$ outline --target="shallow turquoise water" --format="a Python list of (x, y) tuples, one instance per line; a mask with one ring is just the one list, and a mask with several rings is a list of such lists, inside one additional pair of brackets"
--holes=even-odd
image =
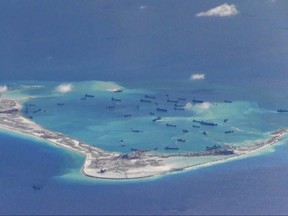
[[(179, 147), (179, 152), (196, 151), (203, 151), (208, 146), (228, 144), (240, 144), (248, 140), (254, 140), (266, 137), (268, 132), (278, 129), (287, 125), (283, 119), (284, 113), (278, 113), (269, 107), (261, 107), (257, 101), (243, 100), (243, 96), (238, 96), (239, 100), (229, 90), (224, 94), (225, 87), (213, 86), (200, 87), (190, 82), (178, 81), (171, 82), (166, 86), (149, 83), (149, 87), (125, 87), (115, 83), (95, 82), (73, 83), (73, 91), (65, 94), (55, 93), (55, 88), (60, 83), (42, 83), (43, 88), (29, 88), (23, 92), (37, 97), (26, 102), (28, 109), (27, 116), (33, 117), (33, 120), (50, 129), (59, 131), (84, 141), (92, 145), (98, 146), (106, 150), (127, 153), (132, 149), (151, 150), (156, 149), (160, 153), (168, 152), (164, 150), (166, 146)], [(195, 120), (215, 123), (218, 126), (209, 126), (198, 124)], [(116, 87), (122, 88), (124, 92), (118, 93), (108, 91)], [(193, 103), (193, 99), (205, 101), (202, 103)], [(168, 112), (158, 112), (157, 108), (166, 109)], [(224, 103), (224, 100), (230, 100), (234, 98), (233, 103)], [(83, 100), (85, 94), (93, 95), (93, 97), (88, 97)], [(161, 117), (160, 121), (153, 122), (157, 117)], [(225, 131), (234, 131), (228, 135)], [(120, 100), (115, 102), (112, 98)], [(180, 108), (185, 110), (174, 110)], [(184, 143), (178, 140), (185, 140)], [(176, 126), (171, 127), (166, 124)], [(189, 131), (187, 134), (183, 130)]]

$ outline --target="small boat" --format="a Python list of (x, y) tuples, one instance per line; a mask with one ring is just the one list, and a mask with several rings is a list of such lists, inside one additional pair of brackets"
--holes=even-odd
[(155, 99), (157, 97), (149, 95), (145, 95), (144, 97), (150, 99)]
[(174, 110), (180, 111), (184, 111), (185, 109), (184, 108), (180, 108), (174, 107)]
[(178, 127), (174, 124), (171, 124), (167, 123), (166, 126), (169, 127)]
[(167, 99), (167, 102), (172, 103), (178, 103), (178, 100), (173, 100)]
[(86, 94), (83, 96), (86, 98), (94, 98), (94, 95)]
[(167, 109), (159, 108), (157, 108), (156, 111), (163, 112), (167, 112)]
[(136, 129), (131, 129), (131, 131), (135, 133), (139, 133), (144, 132)]
[(140, 102), (145, 103), (151, 103), (151, 100), (141, 99), (140, 98)]
[(224, 103), (232, 103), (232, 101), (228, 100), (224, 100)]
[(116, 108), (113, 106), (106, 106), (106, 109), (111, 109), (109, 110), (114, 109)]
[(112, 97), (111, 100), (117, 102), (121, 102), (121, 99), (117, 99)]
[(185, 142), (187, 140), (183, 139), (180, 138), (176, 140), (179, 142)]
[(151, 121), (154, 122), (161, 120), (161, 117), (156, 117), (158, 118), (155, 118)]
[(37, 113), (42, 111), (42, 109), (38, 109), (34, 111), (33, 112), (33, 113)]
[(287, 112), (288, 112), (288, 110), (286, 109), (279, 109), (276, 111), (280, 113)]
[(204, 103), (204, 101), (202, 100), (193, 99), (192, 102), (195, 103)]
[(124, 90), (118, 89), (114, 89), (113, 92), (116, 93), (120, 93)]
[(215, 150), (220, 148), (222, 147), (219, 145), (217, 145), (215, 144), (214, 146), (210, 147), (207, 146), (206, 148), (206, 152), (207, 151)]
[(167, 146), (166, 148), (165, 146), (165, 150), (179, 150), (179, 148), (177, 147), (171, 147)]

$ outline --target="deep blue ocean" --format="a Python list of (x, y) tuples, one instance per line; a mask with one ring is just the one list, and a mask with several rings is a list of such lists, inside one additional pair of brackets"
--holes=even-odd
[[(178, 152), (192, 152), (203, 151), (208, 146), (230, 144), (237, 145), (250, 144), (245, 142), (265, 138), (271, 131), (288, 127), (288, 113), (277, 113), (277, 109), (288, 109), (288, 60), (287, 22), (288, 0), (231, 0), (226, 3), (236, 7), (239, 14), (225, 17), (197, 17), (196, 14), (224, 4), (222, 0), (168, 0), (162, 1), (146, 0), (101, 0), (97, 1), (83, 0), (56, 1), (44, 0), (0, 0), (0, 87), (9, 86), (6, 96), (26, 99), (21, 102), (30, 109), (26, 113), (24, 108), (22, 113), (47, 128), (58, 131), (109, 151), (128, 153), (133, 148), (148, 150), (157, 148), (156, 153), (163, 154), (166, 146), (179, 148)], [(240, 214), (288, 214), (288, 170), (288, 145), (287, 140), (276, 146), (253, 156), (191, 171), (165, 175), (156, 178), (128, 181), (110, 181), (87, 178), (79, 173), (85, 157), (42, 141), (0, 130), (0, 214), (77, 214), (123, 215), (148, 214), (164, 215), (195, 214), (223, 215)], [(202, 120), (217, 123), (218, 127), (193, 127), (193, 120)], [(185, 98), (185, 110), (175, 110), (174, 104), (166, 101)], [(72, 85), (72, 90), (61, 94), (55, 90), (61, 84)], [(204, 80), (189, 80), (192, 74), (206, 75)], [(156, 96), (157, 100), (151, 99), (151, 103), (140, 102), (146, 95)], [(204, 105), (193, 103), (193, 99), (206, 101)], [(158, 113), (156, 107), (167, 109), (167, 113)], [(166, 123), (178, 125), (176, 129), (166, 127)], [(82, 100), (86, 93), (95, 97)], [(122, 89), (121, 93), (110, 92), (115, 88)], [(152, 122), (158, 115), (162, 118), (160, 122)], [(233, 134), (226, 135), (224, 131), (234, 130)], [(111, 101), (112, 96), (122, 102)], [(180, 143), (177, 139), (185, 139), (186, 143)], [(138, 129), (141, 133), (136, 134), (132, 131)], [(227, 99), (233, 103), (224, 103)]]

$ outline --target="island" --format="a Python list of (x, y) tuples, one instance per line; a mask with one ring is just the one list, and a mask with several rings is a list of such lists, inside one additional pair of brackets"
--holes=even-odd
[(7, 130), (26, 135), (50, 142), (58, 146), (66, 148), (81, 154), (85, 155), (86, 159), (82, 168), (82, 173), (87, 176), (91, 177), (107, 179), (128, 179), (145, 178), (172, 172), (181, 171), (185, 169), (190, 169), (202, 166), (211, 165), (244, 156), (260, 150), (266, 147), (278, 143), (287, 137), (288, 129), (281, 129), (271, 132), (269, 138), (260, 140), (253, 141), (252, 144), (244, 146), (231, 146), (227, 145), (223, 147), (217, 146), (209, 148), (202, 152), (197, 152), (173, 154), (157, 154), (152, 152), (140, 151), (134, 151), (128, 154), (123, 154), (105, 151), (99, 148), (90, 145), (61, 133), (49, 130), (36, 123), (30, 119), (25, 117), (21, 114), (22, 104), (15, 99), (0, 98), (0, 129)]

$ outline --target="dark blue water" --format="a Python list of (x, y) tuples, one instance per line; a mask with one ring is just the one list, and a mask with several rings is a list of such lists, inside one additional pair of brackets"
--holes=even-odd
[[(287, 200), (288, 192), (287, 186), (288, 174), (287, 168), (288, 162), (287, 158), (288, 144), (278, 146), (275, 152), (251, 158), (231, 162), (188, 172), (175, 175), (167, 175), (155, 180), (147, 180), (124, 182), (86, 181), (82, 179), (81, 181), (65, 180), (56, 177), (63, 175), (68, 168), (75, 168), (81, 164), (73, 163), (72, 156), (61, 149), (57, 150), (49, 145), (1, 133), (1, 143), (0, 214), (7, 214), (131, 214), (251, 214), (288, 214)], [(32, 189), (33, 185), (38, 185), (40, 189)]]
[[(206, 73), (208, 78), (223, 80), (247, 80), (247, 78), (262, 78), (285, 77), (287, 69), (287, 9), (288, 5), (286, 0), (252, 0), (242, 1), (230, 0), (229, 4), (235, 4), (240, 13), (238, 16), (222, 18), (198, 18), (195, 14), (225, 3), (219, 0), (195, 0), (190, 2), (185, 0), (149, 1), (112, 0), (106, 1), (85, 1), (70, 0), (68, 4), (62, 1), (12, 0), (0, 0), (0, 24), (2, 31), (0, 43), (2, 50), (0, 54), (0, 63), (1, 79), (12, 80), (101, 80), (148, 80), (156, 78), (183, 79), (190, 77), (191, 73), (198, 72)], [(146, 6), (145, 10), (140, 9), (142, 5)]]

